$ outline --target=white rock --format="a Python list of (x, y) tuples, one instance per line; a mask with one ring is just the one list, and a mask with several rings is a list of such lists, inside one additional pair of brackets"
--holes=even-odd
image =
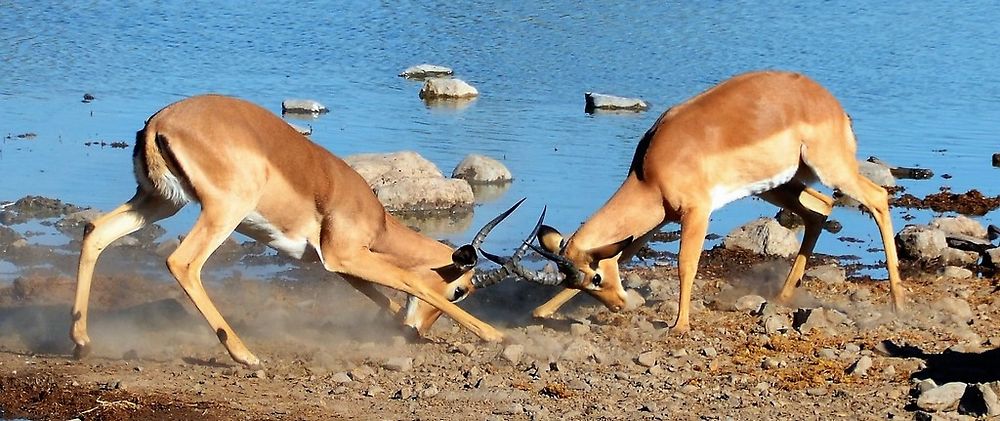
[(312, 133), (312, 127), (303, 127), (292, 123), (288, 123), (295, 131), (303, 135), (311, 135)]
[(413, 364), (413, 358), (405, 357), (395, 357), (389, 359), (383, 363), (383, 367), (389, 370), (394, 371), (398, 371), (403, 372), (408, 371), (412, 368)]
[(737, 248), (747, 250), (757, 254), (772, 255), (788, 257), (798, 253), (799, 243), (794, 232), (781, 226), (774, 218), (759, 218), (730, 232), (723, 240), (723, 246), (728, 249), (733, 249)]
[(657, 354), (653, 351), (648, 351), (639, 354), (636, 359), (636, 362), (640, 365), (647, 368), (656, 365), (657, 361)]
[(471, 209), (475, 199), (471, 186), (465, 180), (444, 178), (441, 172), (435, 165), (418, 154), (410, 151), (376, 154), (361, 154), (349, 156), (343, 159), (364, 178), (384, 206), (391, 211), (417, 212), (435, 210)]
[(861, 377), (865, 377), (867, 375), (867, 371), (873, 366), (873, 362), (870, 356), (863, 356), (859, 358), (849, 370), (850, 374)]
[(513, 364), (517, 364), (520, 360), (523, 354), (525, 349), (523, 345), (519, 344), (512, 344), (505, 347), (502, 353), (503, 358)]
[(985, 416), (994, 417), (1000, 414), (1000, 399), (997, 394), (996, 391), (997, 382), (992, 382), (990, 383), (978, 384), (977, 387), (981, 393), (983, 398), (984, 404), (987, 410)]
[(929, 225), (934, 228), (942, 230), (947, 234), (953, 234), (966, 235), (983, 239), (987, 237), (987, 230), (980, 222), (963, 215), (942, 217), (934, 218)]
[(841, 284), (846, 281), (846, 275), (844, 269), (834, 264), (829, 264), (811, 268), (805, 272), (805, 275), (815, 278), (828, 285)]
[(859, 172), (864, 176), (879, 185), (892, 187), (896, 185), (895, 179), (892, 175), (889, 167), (881, 164), (865, 161), (859, 161)]
[(420, 80), (433, 77), (449, 76), (453, 74), (453, 70), (447, 67), (425, 63), (409, 67), (399, 74), (399, 76), (409, 79), (416, 79)]
[(325, 113), (329, 111), (327, 107), (317, 101), (309, 99), (285, 99), (282, 103), (282, 113), (314, 114)]
[(426, 80), (419, 93), (419, 97), (423, 99), (469, 98), (475, 97), (479, 95), (478, 90), (463, 80), (448, 78), (432, 78)]
[(629, 311), (633, 310), (642, 306), (645, 304), (645, 300), (643, 296), (637, 291), (633, 289), (628, 289), (626, 292), (626, 301), (624, 310)]
[(766, 299), (758, 295), (746, 295), (737, 299), (735, 303), (735, 309), (739, 311), (754, 314), (758, 314), (766, 302)]
[(508, 168), (499, 161), (495, 159), (482, 155), (476, 154), (468, 154), (456, 167), (452, 173), (452, 177), (463, 179), (471, 183), (504, 183), (512, 180), (512, 176)]
[(901, 256), (917, 260), (926, 261), (941, 257), (943, 251), (949, 248), (946, 241), (946, 237), (943, 231), (924, 225), (907, 225), (896, 235), (895, 240)]
[(921, 393), (917, 400), (917, 407), (929, 411), (935, 412), (952, 410), (957, 409), (960, 400), (964, 394), (967, 387), (966, 383), (958, 382), (950, 382), (936, 388)]
[(974, 274), (972, 271), (961, 267), (953, 266), (947, 266), (942, 269), (940, 274), (945, 278), (950, 279), (967, 279), (972, 278)]
[(643, 100), (636, 98), (629, 98), (590, 92), (585, 92), (585, 108), (586, 112), (590, 113), (596, 110), (622, 110), (643, 111), (648, 109), (648, 104)]

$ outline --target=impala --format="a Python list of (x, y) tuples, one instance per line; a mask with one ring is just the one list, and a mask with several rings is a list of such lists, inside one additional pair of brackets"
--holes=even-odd
[(588, 292), (613, 311), (621, 310), (627, 297), (619, 275), (619, 262), (628, 260), (667, 222), (680, 222), (681, 232), (678, 269), (680, 281), (678, 312), (673, 331), (688, 332), (691, 292), (711, 212), (739, 198), (753, 195), (798, 214), (806, 222), (802, 244), (776, 299), (787, 302), (792, 296), (834, 201), (807, 185), (817, 180), (858, 200), (870, 210), (880, 232), (884, 248), (893, 310), (901, 309), (904, 301), (886, 191), (857, 172), (856, 141), (848, 115), (831, 93), (809, 78), (795, 73), (768, 71), (738, 75), (664, 112), (639, 141), (627, 177), (616, 193), (567, 240), (552, 227), (543, 226), (537, 236), (542, 247), (535, 249), (558, 264), (558, 273), (533, 272), (517, 265), (516, 272), (537, 282), (568, 287), (533, 312), (538, 317), (547, 317), (581, 290)]
[[(87, 307), (94, 266), (103, 249), (115, 240), (153, 222), (171, 216), (189, 202), (198, 202), (202, 209), (192, 229), (168, 259), (166, 265), (235, 361), (252, 367), (261, 361), (249, 351), (213, 304), (202, 285), (201, 270), (207, 259), (234, 230), (299, 259), (320, 262), (327, 270), (341, 274), (356, 289), (392, 313), (402, 316), (403, 323), (423, 335), (442, 312), (486, 341), (500, 341), (503, 334), (454, 305), (477, 288), (488, 286), (511, 274), (509, 268), (527, 249), (521, 246), (512, 259), (504, 259), (509, 265), (476, 274), (477, 249), (491, 229), (518, 206), (520, 202), (484, 226), (471, 243), (455, 250), (406, 227), (386, 212), (364, 179), (340, 159), (304, 137), (274, 114), (244, 100), (209, 94), (179, 101), (155, 113), (137, 134), (132, 163), (138, 184), (136, 194), (128, 202), (88, 224), (82, 243), (71, 332), (77, 359), (89, 353), (90, 340), (87, 334)], [(406, 310), (376, 289), (374, 283), (409, 293)]]

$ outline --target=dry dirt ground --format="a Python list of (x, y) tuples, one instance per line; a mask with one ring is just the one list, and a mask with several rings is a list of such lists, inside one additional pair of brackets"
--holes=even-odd
[[(805, 278), (792, 307), (765, 305), (763, 313), (734, 310), (734, 303), (747, 293), (770, 297), (787, 270), (786, 260), (766, 260), (715, 250), (706, 252), (694, 293), (693, 331), (682, 337), (669, 332), (676, 309), (676, 265), (637, 266), (625, 271), (629, 284), (646, 300), (631, 312), (610, 313), (589, 297), (580, 296), (551, 320), (532, 320), (529, 312), (556, 290), (512, 282), (480, 291), (461, 306), (507, 333), (506, 344), (485, 344), (443, 317), (423, 343), (407, 343), (396, 322), (381, 314), (374, 304), (332, 276), (306, 269), (294, 282), (219, 275), (205, 282), (210, 294), (247, 345), (264, 361), (264, 370), (251, 371), (234, 364), (177, 285), (106, 261), (99, 266), (91, 299), (93, 355), (81, 361), (72, 360), (68, 335), (74, 280), (58, 269), (36, 269), (0, 289), (0, 418), (57, 419), (577, 419), (913, 419), (915, 378), (976, 383), (1000, 380), (999, 358), (993, 350), (1000, 342), (1000, 304), (993, 293), (995, 280), (981, 277), (958, 281), (911, 269), (904, 276), (909, 306), (898, 316), (888, 311), (886, 283), (860, 278), (830, 284)], [(829, 308), (825, 322), (792, 327), (798, 308)], [(912, 346), (905, 355), (886, 355), (896, 345)], [(866, 371), (852, 367), (866, 356), (872, 363)]]

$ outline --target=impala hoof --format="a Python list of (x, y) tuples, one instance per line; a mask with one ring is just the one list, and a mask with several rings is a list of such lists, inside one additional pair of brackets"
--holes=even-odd
[(673, 336), (686, 336), (691, 330), (690, 325), (682, 325), (678, 324), (670, 328), (670, 334)]
[(89, 344), (79, 345), (81, 344), (76, 344), (73, 351), (73, 358), (77, 360), (81, 360), (89, 355), (91, 351), (91, 347)]

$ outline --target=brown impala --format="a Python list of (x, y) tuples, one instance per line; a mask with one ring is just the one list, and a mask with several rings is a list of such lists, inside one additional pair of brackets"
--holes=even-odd
[(805, 222), (805, 232), (800, 250), (777, 298), (787, 302), (795, 289), (834, 201), (807, 186), (817, 180), (858, 200), (870, 210), (878, 226), (884, 246), (893, 308), (899, 310), (905, 300), (899, 277), (886, 191), (859, 174), (856, 159), (856, 142), (849, 118), (837, 100), (819, 84), (800, 74), (770, 71), (738, 75), (664, 112), (639, 142), (628, 175), (619, 190), (565, 242), (557, 230), (543, 226), (538, 235), (542, 248), (536, 250), (558, 263), (559, 273), (532, 272), (516, 265), (516, 272), (537, 282), (568, 287), (534, 311), (537, 317), (547, 317), (582, 289), (616, 312), (623, 307), (626, 295), (620, 281), (619, 262), (630, 259), (664, 223), (678, 221), (681, 225), (679, 264), (680, 290), (678, 314), (673, 331), (688, 332), (691, 292), (711, 212), (739, 198), (753, 195), (798, 214)]
[(90, 340), (86, 331), (88, 298), (94, 267), (102, 250), (115, 240), (176, 212), (189, 202), (198, 202), (203, 209), (190, 232), (167, 260), (167, 267), (213, 329), (234, 360), (250, 367), (259, 363), (220, 314), (202, 287), (201, 270), (207, 259), (234, 230), (297, 258), (318, 261), (329, 271), (340, 273), (352, 286), (395, 315), (403, 308), (376, 289), (373, 283), (393, 288), (411, 295), (402, 321), (420, 333), (426, 332), (442, 312), (486, 341), (500, 341), (503, 334), (454, 305), (474, 290), (493, 284), (510, 275), (512, 266), (527, 249), (520, 246), (506, 266), (475, 274), (477, 251), (489, 230), (516, 208), (519, 203), (486, 225), (471, 243), (456, 250), (412, 230), (387, 213), (363, 178), (344, 162), (294, 130), (279, 117), (249, 102), (224, 96), (208, 95), (181, 100), (155, 113), (137, 134), (133, 160), (138, 187), (135, 197), (87, 226), (81, 252), (71, 334), (77, 358), (88, 354)]

